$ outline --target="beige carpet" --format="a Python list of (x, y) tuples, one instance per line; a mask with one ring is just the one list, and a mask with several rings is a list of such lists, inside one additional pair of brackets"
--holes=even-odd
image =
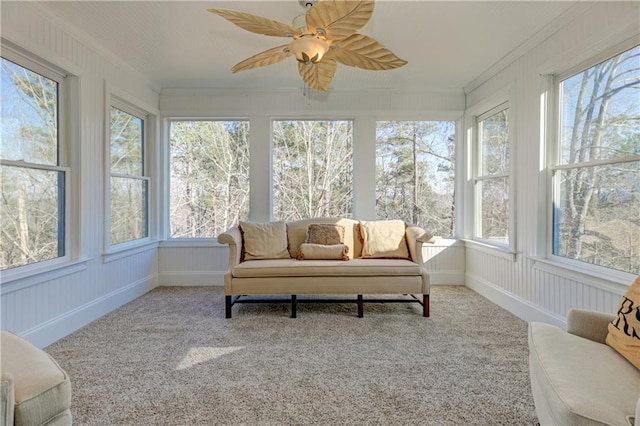
[(356, 318), (356, 305), (299, 304), (297, 320), (288, 317), (288, 305), (234, 305), (234, 318), (225, 321), (221, 288), (160, 287), (47, 348), (71, 376), (73, 390), (72, 411), (76, 425), (363, 425), (532, 425), (537, 423), (529, 384), (526, 323), (466, 288), (455, 286), (439, 286), (432, 288), (431, 318), (422, 318), (419, 304), (365, 304), (365, 318)]

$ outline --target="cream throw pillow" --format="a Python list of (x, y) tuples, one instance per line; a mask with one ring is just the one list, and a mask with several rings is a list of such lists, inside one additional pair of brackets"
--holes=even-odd
[(302, 243), (299, 248), (297, 254), (297, 260), (318, 260), (322, 259), (327, 260), (347, 260), (349, 259), (348, 255), (349, 247), (343, 244), (338, 244), (328, 245), (308, 243)]
[(265, 222), (267, 223), (245, 222), (240, 221), (240, 227), (243, 237), (244, 260), (271, 259), (289, 258), (287, 235), (285, 222)]
[(410, 259), (405, 233), (406, 224), (400, 220), (382, 220), (380, 221), (360, 221), (359, 225), (362, 242), (363, 240), (362, 258), (395, 258)]
[(606, 343), (618, 352), (629, 361), (637, 368), (640, 369), (640, 277), (637, 277), (623, 296), (618, 306), (617, 315), (615, 319), (608, 325), (608, 333), (606, 339)]

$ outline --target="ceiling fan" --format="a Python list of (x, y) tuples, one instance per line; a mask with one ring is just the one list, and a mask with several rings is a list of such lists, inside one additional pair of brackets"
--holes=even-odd
[(291, 25), (245, 12), (219, 8), (207, 9), (211, 12), (250, 32), (269, 36), (293, 38), (291, 42), (263, 51), (236, 64), (232, 69), (234, 73), (280, 62), (293, 55), (297, 59), (299, 73), (307, 86), (319, 92), (326, 92), (337, 68), (337, 63), (368, 70), (388, 70), (404, 66), (407, 62), (399, 58), (371, 37), (355, 33), (370, 20), (374, 7), (374, 0), (297, 0), (306, 12), (296, 17)]

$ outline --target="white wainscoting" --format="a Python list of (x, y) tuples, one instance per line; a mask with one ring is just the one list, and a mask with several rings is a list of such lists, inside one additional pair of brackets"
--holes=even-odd
[[(228, 247), (214, 242), (194, 242), (164, 241), (160, 246), (158, 263), (159, 285), (166, 286), (222, 286), (224, 282), (224, 277), (228, 264)], [(432, 285), (447, 284), (464, 285), (465, 248), (463, 243), (452, 240), (439, 240), (434, 244), (424, 244), (423, 249), (423, 257)]]
[(464, 243), (456, 240), (448, 239), (437, 239), (433, 245), (428, 243), (423, 245), (423, 258), (425, 267), (429, 274), (430, 281), (431, 285), (465, 285), (465, 248)]
[(614, 313), (625, 286), (610, 284), (608, 290), (604, 288), (607, 284), (597, 280), (591, 280), (585, 276), (581, 279), (562, 267), (541, 267), (538, 261), (520, 256), (513, 261), (477, 249), (468, 245), (466, 255), (466, 285), (480, 294), (526, 321), (541, 321), (564, 327), (566, 323), (566, 315), (569, 309), (576, 308)]
[(219, 244), (215, 242), (190, 243), (173, 242), (169, 240), (162, 243), (159, 250), (159, 260), (158, 264), (159, 282), (160, 286), (224, 286), (224, 276), (228, 266), (228, 246)]

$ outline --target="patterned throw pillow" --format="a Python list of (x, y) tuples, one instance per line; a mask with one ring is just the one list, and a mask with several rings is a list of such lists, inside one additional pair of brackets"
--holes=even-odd
[(329, 224), (310, 224), (307, 231), (307, 236), (306, 243), (314, 244), (329, 245), (344, 244), (345, 227), (341, 225)]
[(302, 243), (298, 249), (297, 256), (297, 260), (347, 260), (349, 259), (348, 255), (349, 247), (343, 244), (326, 245), (320, 244)]
[(406, 226), (404, 222), (400, 220), (382, 220), (378, 221), (360, 221), (359, 226), (361, 239), (363, 243), (362, 258), (393, 258), (410, 259), (406, 238)]
[(261, 223), (240, 221), (240, 227), (243, 238), (243, 242), (244, 260), (269, 259), (291, 258), (288, 251), (288, 243), (285, 222), (271, 222)]
[(606, 343), (618, 352), (629, 361), (637, 368), (640, 369), (640, 277), (637, 277), (623, 296), (619, 304), (616, 317), (608, 326), (608, 333), (606, 339)]

